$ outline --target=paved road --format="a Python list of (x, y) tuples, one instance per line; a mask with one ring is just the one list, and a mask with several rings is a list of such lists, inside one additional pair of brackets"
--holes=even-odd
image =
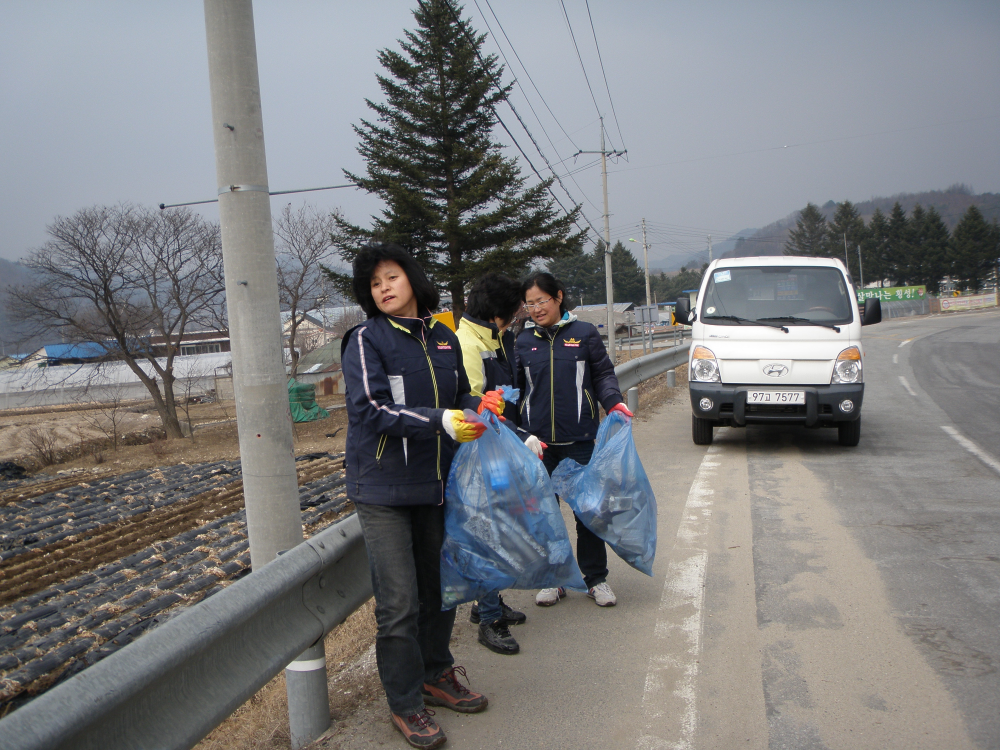
[[(578, 593), (549, 609), (534, 607), (530, 592), (509, 592), (508, 600), (525, 608), (530, 621), (515, 630), (524, 650), (516, 657), (499, 657), (478, 646), (467, 621), (456, 627), (454, 651), (477, 687), (488, 693), (492, 707), (480, 717), (438, 713), (453, 748), (466, 748), (985, 748), (1000, 747), (1000, 364), (1000, 314), (992, 312), (891, 321), (865, 330), (867, 384), (861, 445), (854, 449), (838, 446), (835, 431), (782, 427), (719, 430), (709, 449), (692, 445), (687, 399), (678, 399), (635, 427), (641, 454), (659, 500), (659, 551), (653, 579), (614, 561), (609, 581), (619, 595), (619, 607), (603, 610)], [(385, 723), (367, 741), (399, 744)]]

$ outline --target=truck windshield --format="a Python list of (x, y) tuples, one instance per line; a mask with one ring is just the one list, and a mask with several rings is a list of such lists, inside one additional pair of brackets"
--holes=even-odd
[(715, 325), (772, 325), (775, 321), (788, 326), (815, 325), (827, 326), (848, 323), (853, 319), (855, 305), (842, 273), (833, 267), (765, 267), (740, 267), (716, 269), (712, 274), (707, 285), (700, 316), (703, 321)]

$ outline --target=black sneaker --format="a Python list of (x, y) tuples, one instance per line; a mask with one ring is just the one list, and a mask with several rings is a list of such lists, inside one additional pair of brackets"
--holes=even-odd
[[(502, 612), (501, 619), (509, 626), (523, 624), (526, 620), (526, 615), (522, 612), (513, 609), (505, 603), (501, 595), (499, 598)], [(470, 622), (474, 624), (480, 624), (479, 606), (477, 602), (472, 605), (470, 613)]]
[(478, 638), (479, 642), (490, 650), (503, 655), (511, 655), (519, 653), (519, 645), (511, 634), (505, 621), (501, 619), (493, 623), (480, 623)]

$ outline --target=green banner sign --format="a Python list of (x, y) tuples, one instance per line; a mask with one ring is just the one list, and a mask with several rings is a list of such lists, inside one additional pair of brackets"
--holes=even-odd
[(926, 299), (926, 288), (923, 284), (919, 286), (887, 287), (879, 288), (865, 288), (857, 290), (857, 297), (859, 304), (863, 303), (865, 299), (879, 299), (882, 301), (892, 301), (921, 300)]

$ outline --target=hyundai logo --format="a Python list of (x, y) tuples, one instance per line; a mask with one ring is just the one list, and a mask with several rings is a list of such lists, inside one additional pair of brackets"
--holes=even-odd
[(784, 365), (776, 363), (772, 363), (764, 366), (763, 371), (764, 374), (770, 377), (782, 377), (788, 373), (788, 368)]

